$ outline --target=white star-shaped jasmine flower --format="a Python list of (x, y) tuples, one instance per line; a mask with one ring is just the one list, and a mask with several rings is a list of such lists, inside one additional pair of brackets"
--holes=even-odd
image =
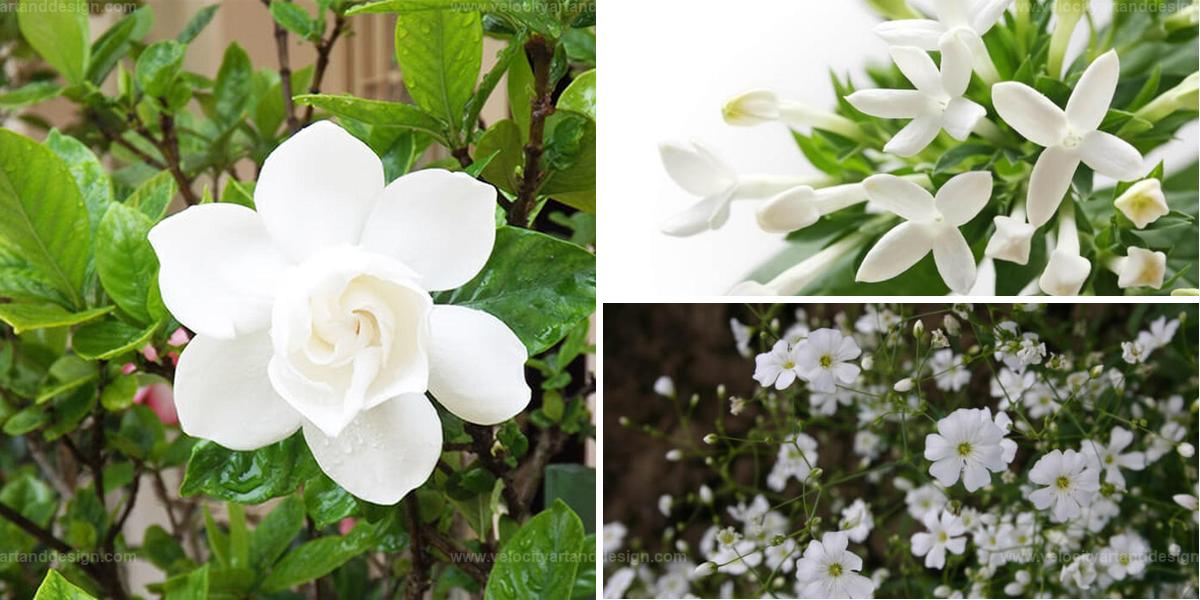
[(937, 422), (937, 433), (928, 434), (925, 441), (924, 457), (934, 462), (928, 470), (942, 485), (948, 487), (956, 484), (961, 473), (965, 489), (972, 492), (990, 483), (990, 471), (999, 472), (1006, 469), (1006, 457), (1010, 462), (1013, 456), (1001, 445), (1005, 435), (1005, 430), (994, 422), (989, 409), (959, 409)]
[(1153, 178), (1140, 181), (1132, 185), (1114, 201), (1114, 206), (1133, 222), (1137, 229), (1143, 229), (1161, 217), (1168, 214), (1170, 210), (1161, 187), (1161, 181)]
[(1032, 241), (1036, 228), (1027, 222), (1025, 217), (1024, 200), (1018, 200), (1009, 215), (998, 215), (993, 218), (995, 230), (985, 249), (985, 256), (993, 259), (1009, 261), (1022, 265), (1027, 264), (1031, 249)]
[(1013, 0), (935, 0), (934, 9), (937, 19), (908, 19), (888, 21), (876, 26), (875, 33), (893, 46), (914, 46), (927, 51), (939, 50), (940, 42), (948, 38), (954, 38), (964, 43), (970, 50), (974, 68), (986, 82), (994, 82), (1000, 79), (981, 37), (996, 24)]
[(782, 177), (763, 175), (740, 175), (727, 163), (706, 147), (697, 142), (684, 143), (660, 143), (660, 155), (665, 169), (674, 182), (690, 194), (702, 198), (698, 202), (664, 222), (661, 227), (664, 233), (674, 236), (691, 236), (707, 230), (719, 229), (727, 222), (732, 200), (759, 200), (769, 198), (783, 191), (799, 186), (819, 186), (831, 183), (827, 176), (794, 177)]
[(1080, 248), (1074, 213), (1075, 209), (1072, 203), (1063, 203), (1059, 209), (1058, 237), (1045, 268), (1037, 283), (1042, 291), (1048, 294), (1060, 296), (1077, 295), (1090, 274), (1092, 264), (1080, 254)]
[(963, 97), (971, 78), (971, 56), (966, 44), (952, 36), (942, 40), (939, 46), (942, 58), (940, 72), (926, 52), (914, 46), (895, 46), (890, 49), (891, 56), (906, 78), (915, 86), (916, 90), (874, 89), (857, 91), (845, 98), (858, 110), (876, 117), (912, 119), (909, 123), (884, 146), (883, 151), (903, 156), (912, 156), (922, 151), (943, 129), (956, 140), (965, 140), (987, 112), (982, 106)]
[(992, 189), (992, 175), (987, 172), (978, 171), (960, 174), (951, 179), (937, 191), (936, 197), (918, 185), (892, 175), (875, 175), (866, 179), (864, 185), (871, 201), (907, 220), (882, 236), (866, 255), (856, 274), (856, 281), (877, 282), (893, 278), (911, 267), (932, 251), (939, 274), (950, 288), (957, 293), (967, 293), (976, 279), (976, 263), (969, 245), (958, 228), (973, 219), (988, 202)]
[(1119, 180), (1132, 180), (1143, 174), (1143, 158), (1136, 148), (1117, 136), (1097, 129), (1107, 113), (1118, 82), (1120, 62), (1115, 51), (1109, 51), (1099, 57), (1085, 70), (1063, 110), (1039, 92), (1026, 84), (1009, 81), (996, 84), (992, 89), (994, 106), (1001, 118), (1026, 139), (1046, 148), (1038, 158), (1030, 177), (1027, 206), (1030, 223), (1038, 227), (1048, 222), (1061, 202), (1081, 161), (1098, 173)]
[(1128, 247), (1126, 257), (1116, 257), (1107, 262), (1106, 266), (1118, 275), (1118, 286), (1123, 289), (1134, 287), (1150, 287), (1154, 289), (1162, 288), (1166, 267), (1166, 254), (1160, 251), (1156, 251), (1135, 247)]

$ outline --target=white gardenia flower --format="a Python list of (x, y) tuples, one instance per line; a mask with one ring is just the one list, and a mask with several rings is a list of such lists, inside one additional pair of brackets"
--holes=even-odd
[(841, 511), (841, 517), (838, 526), (841, 531), (847, 534), (850, 540), (856, 543), (861, 543), (865, 541), (873, 527), (873, 516), (868, 504), (860, 498), (855, 500), (852, 504)]
[(1133, 442), (1133, 433), (1117, 425), (1110, 431), (1110, 443), (1106, 446), (1090, 440), (1084, 440), (1081, 451), (1087, 458), (1092, 467), (1103, 470), (1105, 482), (1112, 483), (1122, 489), (1125, 489), (1125, 479), (1120, 469), (1141, 470), (1146, 467), (1146, 458), (1144, 453), (1139, 451), (1122, 453)]
[(966, 44), (970, 50), (976, 70), (985, 81), (993, 82), (999, 80), (999, 76), (982, 40), (982, 36), (999, 21), (1012, 0), (936, 0), (934, 7), (937, 19), (908, 19), (887, 21), (875, 27), (875, 33), (892, 45), (914, 46), (927, 51), (939, 50), (940, 43), (948, 38), (955, 38)]
[(1161, 182), (1157, 177), (1140, 181), (1132, 185), (1114, 201), (1114, 206), (1132, 222), (1137, 229), (1142, 229), (1170, 212), (1165, 196), (1161, 188)]
[(858, 573), (862, 566), (862, 559), (847, 550), (848, 539), (844, 532), (828, 532), (823, 534), (821, 541), (812, 540), (807, 547), (802, 558), (796, 562), (796, 575), (801, 587), (801, 597), (806, 598), (821, 598), (825, 599), (846, 598), (871, 598), (876, 586), (872, 580)]
[(1166, 253), (1159, 251), (1155, 251), (1131, 246), (1127, 250), (1127, 255), (1123, 257), (1116, 257), (1107, 262), (1106, 266), (1112, 271), (1118, 275), (1118, 286), (1123, 289), (1134, 287), (1150, 287), (1154, 289), (1161, 289), (1166, 269)]
[(742, 199), (764, 199), (798, 186), (816, 186), (831, 183), (827, 176), (805, 177), (781, 177), (757, 175), (738, 175), (730, 165), (698, 142), (684, 143), (661, 143), (659, 149), (664, 167), (674, 182), (690, 194), (702, 198), (696, 204), (668, 219), (661, 228), (664, 233), (674, 236), (688, 236), (722, 227), (728, 221), (731, 201)]
[(1046, 148), (1038, 158), (1031, 175), (1026, 206), (1030, 222), (1037, 228), (1049, 221), (1065, 195), (1078, 165), (1082, 161), (1097, 172), (1117, 180), (1132, 180), (1143, 174), (1143, 158), (1136, 148), (1117, 136), (1097, 129), (1107, 112), (1117, 85), (1119, 73), (1119, 60), (1115, 51), (1109, 51), (1099, 57), (1086, 69), (1071, 95), (1065, 111), (1027, 84), (1009, 81), (996, 84), (992, 90), (994, 107), (1003, 120), (1029, 141)]
[(964, 293), (970, 289), (976, 278), (976, 263), (970, 247), (958, 228), (973, 219), (988, 202), (992, 189), (992, 173), (979, 171), (963, 173), (952, 178), (934, 196), (916, 184), (892, 175), (874, 175), (863, 181), (871, 201), (907, 220), (882, 236), (866, 255), (856, 274), (856, 281), (877, 282), (893, 278), (910, 268), (932, 251), (938, 272), (953, 292)]
[(913, 534), (911, 541), (911, 551), (916, 556), (925, 556), (925, 567), (940, 569), (944, 568), (947, 551), (956, 554), (964, 554), (966, 539), (965, 535), (966, 529), (961, 519), (948, 511), (943, 510), (940, 514), (933, 512), (927, 513), (923, 520), (927, 532)]
[(797, 345), (795, 357), (798, 372), (808, 383), (810, 389), (817, 392), (834, 393), (838, 382), (842, 384), (852, 384), (858, 377), (861, 371), (859, 366), (849, 362), (860, 356), (861, 351), (854, 339), (834, 329), (824, 328), (812, 331), (805, 340)]
[(770, 351), (756, 356), (756, 368), (753, 377), (758, 383), (764, 387), (774, 386), (777, 390), (783, 390), (792, 384), (803, 372), (799, 364), (798, 349), (790, 346), (787, 341), (781, 339), (775, 343)]
[(317, 122), (292, 136), (267, 157), (255, 190), (256, 211), (231, 203), (197, 205), (161, 221), (148, 234), (161, 265), (159, 284), (164, 303), (176, 319), (197, 334), (179, 357), (174, 398), (183, 431), (235, 450), (251, 450), (283, 440), (300, 429), (323, 472), (356, 497), (378, 504), (394, 504), (430, 477), (442, 450), (442, 430), (437, 411), (425, 395), (428, 390), (448, 411), (469, 422), (490, 426), (513, 417), (527, 406), (531, 395), (523, 373), (528, 351), (508, 326), (488, 313), (459, 306), (434, 304), (429, 292), (458, 288), (475, 277), (490, 256), (495, 238), (495, 189), (464, 174), (432, 169), (410, 173), (386, 185), (381, 161), (366, 145), (330, 122)]
[(1082, 590), (1088, 590), (1097, 578), (1096, 558), (1092, 553), (1078, 554), (1069, 564), (1064, 565), (1060, 573), (1060, 580), (1064, 585), (1071, 584)]
[(916, 89), (877, 89), (859, 90), (846, 97), (847, 102), (859, 110), (874, 117), (912, 120), (884, 146), (883, 151), (901, 156), (913, 156), (925, 149), (942, 130), (958, 141), (966, 140), (979, 122), (986, 116), (986, 110), (980, 105), (963, 97), (971, 78), (971, 52), (961, 40), (951, 36), (941, 40), (940, 47), (942, 59), (940, 71), (926, 52), (914, 46), (893, 46), (889, 51), (896, 65)]
[(958, 409), (937, 422), (938, 433), (931, 433), (926, 436), (924, 453), (925, 459), (933, 461), (929, 471), (941, 485), (948, 487), (956, 484), (961, 473), (965, 488), (972, 493), (991, 482), (989, 471), (998, 472), (1006, 470), (1005, 451), (1001, 444), (1006, 432), (994, 422), (989, 408), (979, 409)]
[(1086, 456), (1073, 450), (1053, 450), (1039, 459), (1028, 474), (1031, 482), (1044, 486), (1032, 492), (1028, 497), (1035, 507), (1041, 510), (1052, 509), (1052, 519), (1057, 522), (1064, 522), (1080, 515), (1082, 508), (1090, 504), (1099, 488), (1099, 473), (1097, 469), (1089, 465)]
[(1142, 537), (1134, 533), (1121, 533), (1113, 536), (1106, 547), (1100, 550), (1098, 558), (1099, 566), (1112, 578), (1119, 581), (1129, 576), (1139, 577), (1145, 569), (1148, 560), (1149, 546)]

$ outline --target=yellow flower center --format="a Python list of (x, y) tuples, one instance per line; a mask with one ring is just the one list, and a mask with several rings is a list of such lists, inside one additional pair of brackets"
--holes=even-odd
[(972, 451), (972, 447), (970, 443), (964, 442), (959, 444), (957, 449), (959, 456), (966, 457), (970, 455)]
[(783, 364), (784, 369), (792, 369), (795, 367), (795, 363), (793, 361), (789, 360)]
[(832, 358), (828, 355), (824, 355), (819, 358), (819, 363), (822, 368), (829, 368), (832, 363)]
[(1056, 479), (1055, 484), (1057, 488), (1061, 490), (1067, 490), (1070, 486), (1070, 479), (1065, 476), (1061, 476)]
[(842, 566), (838, 563), (834, 563), (829, 566), (828, 571), (830, 576), (835, 577), (839, 577), (843, 571)]
[(949, 539), (948, 538), (947, 534), (943, 531), (938, 533), (938, 538), (940, 542), (945, 542)]

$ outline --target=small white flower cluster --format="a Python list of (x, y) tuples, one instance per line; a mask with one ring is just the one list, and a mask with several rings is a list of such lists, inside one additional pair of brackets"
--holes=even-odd
[(763, 387), (773, 386), (778, 390), (785, 389), (798, 379), (805, 380), (812, 391), (833, 394), (837, 392), (837, 383), (852, 384), (859, 376), (862, 369), (851, 361), (861, 356), (861, 350), (853, 338), (833, 329), (824, 328), (810, 332), (805, 338), (793, 343), (785, 339), (778, 340), (769, 352), (757, 355), (754, 378)]

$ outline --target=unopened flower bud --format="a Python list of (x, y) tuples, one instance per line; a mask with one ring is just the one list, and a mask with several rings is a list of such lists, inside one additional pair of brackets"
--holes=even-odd
[(1145, 179), (1132, 185), (1114, 201), (1114, 206), (1132, 222), (1137, 229), (1142, 229), (1170, 212), (1164, 194), (1161, 188), (1161, 182), (1157, 179)]
[(918, 339), (918, 340), (922, 338), (925, 332), (925, 327), (922, 319), (916, 319), (913, 325), (912, 332), (914, 338)]
[(812, 469), (809, 474), (809, 479), (816, 480), (820, 478), (823, 474), (823, 469), (819, 467)]
[(717, 567), (713, 562), (705, 562), (701, 564), (694, 570), (693, 575), (697, 578), (703, 578), (716, 573)]
[(673, 462), (677, 462), (682, 459), (683, 455), (679, 449), (671, 449), (666, 453), (665, 457), (667, 461)]
[(951, 314), (946, 314), (943, 318), (943, 327), (948, 335), (953, 337), (959, 335), (961, 328), (959, 321)]
[(703, 442), (708, 445), (715, 445), (718, 441), (718, 435), (710, 433), (703, 437)]
[(1185, 442), (1177, 445), (1177, 451), (1182, 457), (1187, 458), (1192, 458), (1195, 454), (1195, 447), (1190, 443)]
[(893, 388), (896, 392), (905, 393), (912, 390), (914, 386), (914, 381), (910, 378), (904, 378), (894, 384)]

